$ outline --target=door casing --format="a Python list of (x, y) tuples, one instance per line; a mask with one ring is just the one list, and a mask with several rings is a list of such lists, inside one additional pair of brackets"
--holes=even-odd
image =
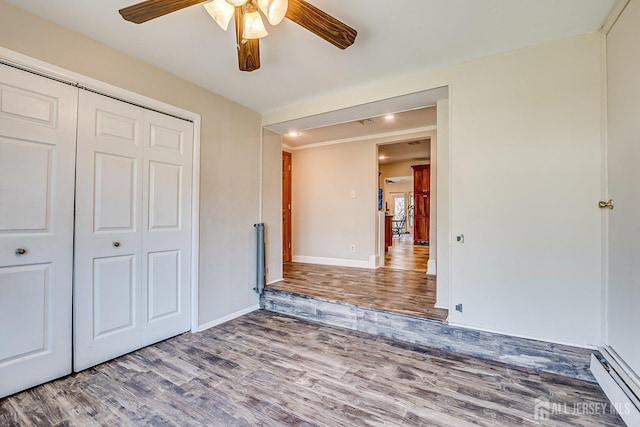
[(282, 223), (283, 245), (283, 262), (292, 262), (292, 213), (291, 209), (292, 197), (292, 153), (284, 151), (282, 153)]

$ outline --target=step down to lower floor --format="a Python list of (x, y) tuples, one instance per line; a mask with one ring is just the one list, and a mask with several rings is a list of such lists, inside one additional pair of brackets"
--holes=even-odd
[(347, 304), (323, 300), (312, 297), (273, 290), (266, 288), (260, 299), (261, 308), (270, 311), (399, 340), (443, 350), (449, 351), (551, 373), (573, 378), (596, 382), (590, 370), (590, 356), (598, 351), (465, 328), (431, 320)]

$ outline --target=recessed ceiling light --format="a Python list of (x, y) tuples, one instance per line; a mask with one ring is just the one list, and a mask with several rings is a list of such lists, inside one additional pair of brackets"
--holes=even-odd
[(387, 116), (386, 114), (384, 118), (387, 120), (393, 120), (395, 117), (396, 116), (392, 114), (388, 114)]
[(381, 155), (379, 156), (379, 160), (383, 160), (387, 158), (385, 157), (387, 156)]
[(290, 131), (289, 133), (288, 131), (288, 136), (295, 137), (300, 136), (301, 134), (300, 132), (294, 131)]

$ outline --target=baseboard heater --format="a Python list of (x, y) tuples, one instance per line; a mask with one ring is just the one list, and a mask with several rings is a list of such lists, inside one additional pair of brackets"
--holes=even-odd
[(640, 426), (640, 385), (632, 370), (625, 365), (612, 349), (601, 348), (599, 357), (592, 353), (590, 368), (594, 376), (609, 399), (612, 406), (611, 410), (615, 410), (621, 417), (628, 426)]
[(265, 284), (266, 280), (265, 257), (265, 242), (264, 233), (265, 227), (264, 223), (253, 224), (257, 233), (257, 237), (256, 241), (257, 245), (257, 251), (256, 285), (253, 289), (257, 294), (262, 294)]

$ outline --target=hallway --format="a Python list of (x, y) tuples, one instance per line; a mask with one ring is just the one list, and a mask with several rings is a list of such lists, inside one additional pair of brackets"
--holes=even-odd
[(410, 234), (403, 234), (392, 239), (392, 245), (385, 254), (385, 268), (418, 271), (425, 273), (427, 270), (427, 264), (429, 257), (429, 246), (417, 245), (413, 245), (413, 236)]

